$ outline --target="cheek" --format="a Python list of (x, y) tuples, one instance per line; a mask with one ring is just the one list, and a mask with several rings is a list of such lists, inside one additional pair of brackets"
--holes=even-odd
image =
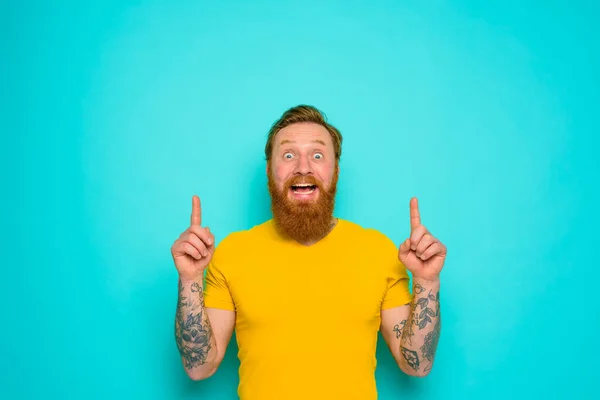
[(329, 166), (322, 168), (319, 174), (321, 179), (324, 183), (326, 187), (329, 187), (333, 179), (333, 177), (335, 173), (335, 167), (333, 166)]
[(273, 170), (273, 177), (276, 184), (280, 189), (282, 188), (288, 176), (288, 170), (287, 172), (285, 168), (278, 168)]

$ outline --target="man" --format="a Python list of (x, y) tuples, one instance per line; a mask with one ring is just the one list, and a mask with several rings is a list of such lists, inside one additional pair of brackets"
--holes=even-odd
[[(185, 370), (193, 380), (204, 379), (214, 374), (222, 360), (235, 326), (241, 364), (238, 394), (242, 400), (333, 399), (377, 399), (374, 375), (377, 334), (380, 330), (400, 369), (410, 375), (423, 377), (431, 370), (440, 333), (440, 275), (446, 254), (446, 247), (422, 225), (416, 197), (411, 199), (409, 207), (411, 234), (399, 247), (381, 233), (333, 216), (342, 140), (341, 133), (313, 106), (299, 106), (286, 111), (270, 130), (265, 150), (268, 181), (273, 218), (250, 229), (230, 234), (215, 248), (215, 238), (207, 227), (202, 226), (200, 200), (194, 195), (190, 227), (174, 243), (171, 250), (179, 276), (179, 296), (175, 325), (176, 340)], [(411, 295), (407, 269), (413, 274), (413, 290)], [(206, 284), (202, 280), (206, 268)]]

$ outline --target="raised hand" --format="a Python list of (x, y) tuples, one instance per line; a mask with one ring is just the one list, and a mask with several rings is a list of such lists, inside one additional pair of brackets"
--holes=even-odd
[(406, 239), (400, 246), (398, 255), (399, 259), (412, 274), (416, 277), (428, 280), (437, 280), (445, 262), (447, 248), (422, 225), (418, 205), (418, 199), (412, 198), (410, 202), (410, 219), (411, 233), (410, 238)]
[(182, 280), (190, 280), (201, 279), (204, 271), (211, 260), (214, 252), (215, 239), (209, 229), (201, 227), (202, 220), (200, 200), (198, 196), (193, 196), (192, 203), (192, 209), (190, 227), (184, 231), (172, 246), (171, 251), (176, 267)]

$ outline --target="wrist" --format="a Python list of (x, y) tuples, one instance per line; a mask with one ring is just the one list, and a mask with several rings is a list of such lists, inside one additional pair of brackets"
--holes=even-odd
[(423, 286), (423, 285), (432, 286), (438, 286), (440, 285), (440, 281), (439, 276), (435, 277), (422, 277), (413, 275), (413, 286), (419, 284)]
[(179, 280), (181, 284), (185, 285), (190, 284), (197, 283), (202, 285), (203, 283), (203, 274), (197, 275), (188, 276), (188, 275), (179, 274)]

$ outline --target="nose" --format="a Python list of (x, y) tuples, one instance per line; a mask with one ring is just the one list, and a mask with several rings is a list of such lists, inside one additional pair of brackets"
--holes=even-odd
[(312, 168), (309, 159), (305, 156), (300, 156), (302, 157), (298, 157), (298, 160), (296, 165), (295, 174), (301, 175), (305, 175), (312, 174)]

